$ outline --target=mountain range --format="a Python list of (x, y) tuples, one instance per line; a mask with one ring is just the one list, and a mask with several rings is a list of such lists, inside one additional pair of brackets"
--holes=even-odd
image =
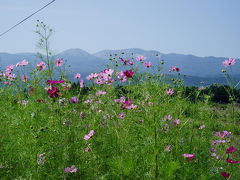
[[(127, 59), (141, 55), (142, 55), (148, 58), (144, 61), (151, 61), (154, 65), (159, 64), (164, 59), (163, 71), (167, 73), (171, 66), (176, 66), (180, 68), (182, 74), (189, 76), (190, 79), (199, 79), (211, 80), (211, 83), (215, 79), (219, 81), (224, 81), (223, 74), (221, 71), (224, 68), (222, 64), (223, 61), (229, 58), (223, 57), (215, 57), (211, 56), (205, 57), (200, 57), (192, 55), (176, 54), (173, 53), (167, 54), (152, 50), (145, 50), (137, 48), (131, 48), (133, 49), (109, 50), (105, 50), (92, 54), (89, 53), (81, 49), (70, 49), (62, 52), (56, 55), (56, 58), (62, 58), (67, 61), (67, 63), (72, 71), (81, 73), (86, 74), (93, 72), (97, 72), (104, 69), (104, 65), (109, 62), (109, 57), (122, 57)], [(26, 59), (31, 62), (35, 62), (39, 61), (35, 53), (22, 53), (14, 54), (4, 53), (0, 53), (0, 67), (4, 68), (6, 66), (10, 64), (15, 64), (21, 60)], [(236, 63), (232, 69), (233, 76), (238, 76), (240, 71), (240, 63)]]

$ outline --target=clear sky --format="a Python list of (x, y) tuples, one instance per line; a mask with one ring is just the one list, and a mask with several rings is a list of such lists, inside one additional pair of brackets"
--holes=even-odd
[[(57, 0), (54, 3), (30, 19), (2, 37), (0, 39), (0, 52), (7, 52), (11, 53), (22, 52), (36, 52), (36, 47), (37, 37), (34, 32), (37, 19), (43, 21), (54, 29), (55, 33), (52, 39), (52, 47), (57, 53), (70, 48), (80, 48), (89, 52), (94, 53), (106, 49), (139, 48), (150, 50), (157, 50), (163, 53), (175, 53), (192, 54), (200, 56), (209, 56), (240, 57), (240, 0)], [(33, 12), (52, 0), (0, 0), (0, 33), (4, 31)]]

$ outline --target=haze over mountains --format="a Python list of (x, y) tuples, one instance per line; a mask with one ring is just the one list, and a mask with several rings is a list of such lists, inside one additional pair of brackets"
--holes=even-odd
[[(62, 58), (67, 60), (67, 64), (71, 66), (71, 70), (81, 73), (85, 74), (93, 72), (97, 72), (104, 69), (104, 65), (109, 62), (110, 54), (120, 56), (124, 58), (137, 57), (135, 56), (142, 55), (147, 57), (146, 61), (151, 61), (155, 65), (159, 63), (164, 58), (164, 67), (163, 69), (166, 73), (169, 69), (169, 67), (176, 65), (181, 69), (181, 74), (183, 74), (192, 77), (198, 77), (203, 79), (222, 79), (223, 77), (221, 70), (224, 68), (222, 62), (228, 57), (212, 57), (214, 56), (206, 57), (198, 57), (193, 55), (175, 54), (173, 53), (169, 54), (165, 54), (157, 51), (149, 50), (150, 51), (137, 48), (131, 48), (133, 49), (111, 50), (105, 50), (92, 54), (80, 49), (70, 49), (60, 53), (56, 55), (56, 58)], [(1, 69), (10, 64), (15, 64), (21, 60), (26, 59), (31, 62), (35, 62), (39, 61), (34, 53), (22, 53), (14, 54), (4, 53), (0, 53), (0, 63)], [(240, 65), (237, 61), (233, 68), (233, 74), (238, 75), (240, 71)], [(155, 56), (158, 54), (160, 56)]]

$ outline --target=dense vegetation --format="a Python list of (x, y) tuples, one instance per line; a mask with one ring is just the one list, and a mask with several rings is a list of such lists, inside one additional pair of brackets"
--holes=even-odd
[[(137, 56), (130, 60), (119, 58), (112, 59), (105, 70), (87, 76), (88, 83), (84, 84), (84, 80), (78, 72), (73, 76), (78, 83), (74, 85), (65, 75), (64, 61), (60, 59), (54, 59), (48, 46), (49, 36), (52, 32), (44, 23), (39, 23), (37, 32), (41, 38), (39, 46), (46, 50), (45, 56), (38, 54), (41, 61), (36, 64), (24, 60), (15, 65), (10, 65), (1, 73), (0, 104), (1, 115), (0, 120), (0, 179), (135, 179), (233, 179), (239, 179), (239, 139), (240, 109), (236, 104), (239, 98), (239, 92), (232, 83), (229, 87), (219, 86), (193, 88), (183, 87), (179, 67), (170, 67), (170, 73), (176, 74), (176, 78), (170, 80), (162, 73), (159, 65), (155, 74), (147, 73), (149, 68), (155, 68), (144, 56)], [(36, 68), (28, 75), (24, 71), (30, 64)], [(223, 62), (226, 68), (234, 64), (234, 60), (230, 59)], [(138, 72), (139, 65), (146, 67), (146, 72)], [(225, 98), (217, 96), (217, 88), (223, 93)], [(226, 104), (216, 104), (215, 102), (228, 103)]]

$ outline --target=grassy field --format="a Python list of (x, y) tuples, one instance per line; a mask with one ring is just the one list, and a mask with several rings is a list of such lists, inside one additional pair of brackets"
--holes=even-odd
[[(230, 105), (219, 105), (201, 102), (193, 102), (181, 97), (181, 88), (176, 88), (172, 95), (166, 93), (169, 85), (153, 82), (147, 82), (137, 85), (125, 85), (120, 88), (108, 85), (94, 86), (88, 90), (81, 88), (74, 90), (62, 90), (58, 98), (50, 98), (48, 93), (41, 86), (27, 97), (20, 93), (15, 94), (5, 87), (0, 90), (0, 109), (1, 113), (0, 120), (1, 124), (0, 129), (0, 175), (1, 179), (126, 179), (225, 179), (220, 173), (225, 172), (230, 174), (232, 179), (239, 179), (239, 164), (233, 162), (239, 159), (239, 151), (226, 153), (227, 149), (232, 146), (239, 149), (239, 132), (240, 112), (238, 107), (234, 107), (234, 114)], [(75, 101), (69, 100), (75, 96)], [(231, 158), (232, 162), (225, 162)], [(60, 88), (60, 84), (54, 85)]]

